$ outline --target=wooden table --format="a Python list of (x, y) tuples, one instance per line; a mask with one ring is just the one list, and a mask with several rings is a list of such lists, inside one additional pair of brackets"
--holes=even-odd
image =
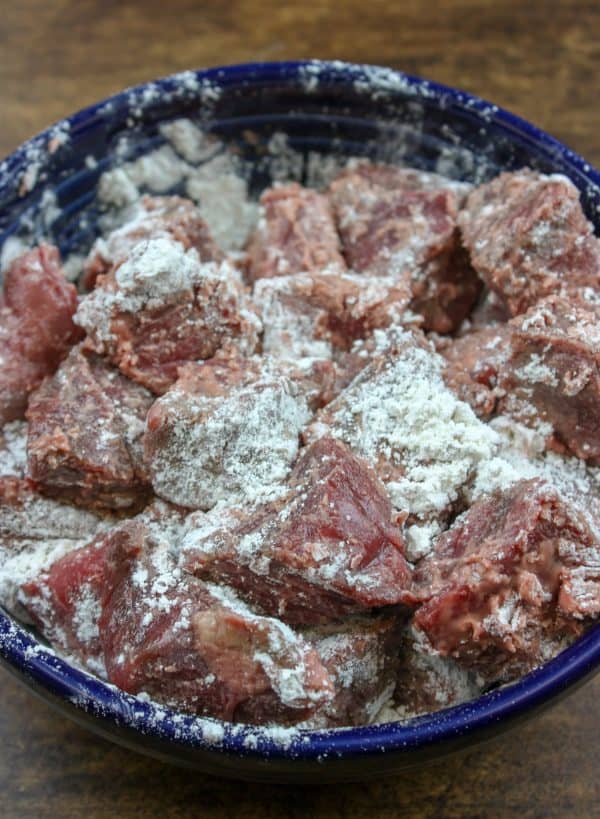
[[(318, 57), (386, 64), (475, 92), (530, 119), (562, 139), (595, 163), (600, 165), (600, 108), (597, 103), (598, 69), (600, 65), (600, 6), (597, 1), (554, 2), (550, 0), (447, 0), (426, 3), (415, 0), (359, 0), (286, 3), (281, 0), (148, 0), (24, 0), (2, 4), (0, 16), (0, 155), (48, 123), (128, 85), (186, 68), (242, 61)], [(600, 735), (600, 678), (529, 725), (467, 755), (390, 781), (341, 787), (287, 788), (226, 783), (168, 767), (117, 748), (84, 732), (39, 703), (2, 671), (0, 675), (0, 816), (11, 817), (245, 817), (254, 818), (315, 816), (332, 817), (590, 817), (599, 813)]]

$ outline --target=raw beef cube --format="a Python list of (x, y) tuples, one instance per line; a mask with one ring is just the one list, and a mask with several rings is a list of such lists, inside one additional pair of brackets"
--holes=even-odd
[(93, 289), (99, 275), (103, 275), (126, 260), (136, 244), (145, 239), (163, 237), (172, 238), (182, 244), (185, 249), (195, 248), (201, 262), (221, 261), (223, 257), (198, 209), (190, 200), (175, 196), (156, 197), (144, 196), (126, 213), (124, 224), (110, 233), (104, 238), (99, 238), (94, 244), (86, 261), (83, 274), (83, 284), (86, 289)]
[(444, 333), (456, 329), (474, 305), (481, 289), (481, 284), (458, 243), (456, 223), (459, 199), (456, 187), (436, 176), (390, 166), (361, 163), (344, 170), (330, 186), (330, 194), (346, 260), (349, 266), (358, 273), (389, 277), (397, 283), (402, 281), (411, 295), (411, 307), (423, 315), (426, 329)]
[(14, 419), (21, 419), (24, 415), (29, 393), (37, 387), (48, 370), (38, 362), (30, 360), (23, 350), (24, 343), (19, 334), (19, 320), (7, 309), (0, 308), (0, 427)]
[(82, 299), (76, 317), (77, 322), (88, 332), (88, 343), (96, 352), (107, 355), (124, 374), (156, 393), (162, 394), (176, 379), (178, 368), (188, 361), (209, 358), (225, 345), (231, 344), (250, 354), (255, 349), (260, 323), (252, 312), (238, 272), (228, 263), (201, 262), (195, 247), (187, 250), (182, 243), (170, 237), (144, 239), (134, 246), (125, 260), (103, 279), (92, 293)]
[(65, 279), (61, 266), (58, 250), (52, 246), (43, 244), (15, 259), (5, 274), (3, 289), (3, 306), (8, 309), (18, 318), (23, 337), (24, 350), (31, 361), (38, 361), (48, 369), (55, 368), (68, 349), (81, 334), (73, 323), (72, 317), (77, 305), (77, 295), (74, 286)]
[(458, 198), (451, 188), (420, 186), (414, 171), (388, 166), (372, 166), (368, 164), (360, 164), (343, 171), (330, 185), (330, 195), (346, 259), (350, 267), (357, 272), (368, 272), (375, 275), (400, 275), (420, 268), (426, 263), (454, 247)]
[(79, 347), (73, 350), (54, 376), (46, 380), (30, 399), (27, 416), (29, 422), (28, 453), (29, 474), (45, 494), (69, 499), (85, 505), (95, 505), (118, 509), (133, 506), (143, 501), (148, 493), (148, 483), (143, 468), (141, 443), (146, 415), (154, 398), (146, 389), (124, 377), (119, 371), (95, 354), (87, 354)]
[(28, 619), (18, 601), (18, 593), (21, 585), (34, 577), (64, 554), (90, 542), (99, 531), (111, 522), (89, 512), (40, 496), (33, 489), (30, 481), (6, 475), (0, 478), (0, 603), (22, 619)]
[[(352, 184), (357, 184), (357, 190), (363, 194), (368, 202), (367, 187), (361, 187), (361, 183), (368, 183), (372, 188), (392, 192), (401, 189), (411, 191), (439, 192), (445, 190), (451, 190), (457, 198), (457, 202), (461, 204), (471, 188), (469, 183), (455, 181), (439, 174), (422, 170), (415, 168), (403, 167), (381, 163), (375, 163), (362, 159), (351, 159), (346, 166), (337, 176), (332, 185), (334, 189), (340, 188), (347, 193), (352, 194)], [(348, 190), (344, 184), (345, 178), (350, 180)], [(347, 210), (348, 220), (351, 216), (351, 210)]]
[(159, 496), (193, 509), (209, 509), (220, 501), (233, 502), (246, 499), (258, 500), (273, 493), (282, 494), (281, 482), (287, 477), (298, 450), (300, 431), (310, 418), (307, 401), (298, 388), (275, 363), (257, 356), (247, 359), (222, 356), (206, 362), (189, 364), (181, 369), (179, 379), (171, 389), (155, 402), (148, 415), (144, 444), (145, 458), (154, 490)]
[(398, 668), (401, 621), (395, 616), (379, 616), (371, 618), (354, 617), (339, 625), (328, 625), (313, 628), (304, 632), (304, 636), (316, 649), (335, 686), (335, 697), (310, 719), (310, 727), (323, 727), (367, 724), (372, 722), (382, 707), (392, 696), (395, 686)]
[(405, 600), (411, 572), (404, 558), (404, 542), (385, 492), (369, 468), (342, 444), (330, 439), (322, 439), (303, 452), (293, 471), (287, 497), (246, 514), (238, 510), (217, 510), (214, 516), (192, 515), (188, 522), (188, 531), (182, 543), (182, 557), (185, 568), (201, 577), (231, 585), (253, 604), (287, 622), (301, 624), (319, 624), (379, 606), (397, 604)]
[(567, 615), (577, 618), (597, 618), (600, 614), (600, 549), (597, 544), (592, 548), (586, 543), (566, 540), (558, 545), (558, 553), (562, 567), (560, 577), (561, 582), (558, 603), (559, 609)]
[(547, 424), (553, 437), (550, 443), (554, 448), (567, 449), (581, 459), (596, 461), (600, 458), (600, 310), (589, 309), (562, 297), (551, 296), (539, 303), (523, 316), (510, 321), (512, 353), (501, 386), (506, 393), (498, 408), (504, 413), (517, 416), (518, 420), (535, 425)]
[[(444, 656), (454, 657), (468, 668), (478, 671), (487, 681), (508, 680), (519, 676), (547, 660), (581, 632), (585, 618), (599, 613), (598, 556), (599, 540), (596, 523), (580, 509), (562, 498), (554, 488), (540, 480), (519, 481), (504, 492), (497, 492), (474, 503), (436, 543), (435, 550), (420, 563), (414, 575), (416, 594), (425, 602), (415, 615), (415, 626), (424, 632), (434, 649)], [(590, 603), (594, 586), (596, 593), (596, 603)]]
[(423, 714), (427, 714), (471, 700), (480, 694), (483, 688), (482, 682), (475, 673), (466, 669), (450, 657), (441, 656), (432, 649), (423, 633), (409, 626), (402, 636), (396, 680), (396, 685), (393, 699), (396, 710), (396, 717), (409, 718)]
[(406, 316), (411, 295), (402, 282), (397, 283), (385, 278), (374, 279), (348, 274), (326, 273), (305, 274), (261, 280), (255, 283), (253, 298), (264, 326), (263, 350), (273, 355), (295, 361), (302, 358), (330, 359), (338, 350), (348, 350), (354, 341), (369, 335), (375, 329), (411, 320)]
[(472, 264), (488, 286), (498, 294), (512, 316), (523, 313), (540, 299), (565, 287), (586, 286), (598, 289), (600, 282), (600, 245), (581, 208), (578, 191), (571, 181), (560, 175), (547, 176), (526, 169), (520, 171), (504, 173), (471, 192), (459, 217), (462, 239), (470, 254)]
[(255, 721), (295, 722), (306, 717), (333, 697), (333, 683), (319, 656), (304, 640), (278, 621), (254, 615), (240, 602), (178, 569), (169, 553), (178, 536), (179, 517), (176, 511), (159, 502), (151, 510), (114, 528), (91, 543), (62, 557), (21, 588), (20, 598), (45, 634), (56, 646), (131, 694), (143, 691), (169, 705), (217, 717)]
[(422, 316), (424, 329), (442, 334), (454, 332), (470, 314), (482, 291), (482, 284), (470, 264), (468, 255), (464, 248), (457, 244), (453, 250), (441, 255), (426, 265), (422, 271), (413, 273), (410, 279), (411, 298), (410, 305), (411, 310)]
[(140, 551), (136, 560), (124, 570), (123, 563), (109, 594), (103, 601), (98, 628), (109, 680), (130, 693), (144, 692), (168, 705), (229, 720), (293, 722), (303, 719), (333, 697), (333, 684), (316, 651), (284, 625), (273, 619), (256, 616), (230, 594), (224, 594), (216, 587), (209, 588), (198, 579), (182, 572), (175, 564), (169, 552), (177, 536), (174, 532), (147, 526), (136, 531)]
[(253, 299), (263, 324), (263, 351), (271, 355), (286, 358), (293, 361), (304, 358), (319, 359), (330, 359), (335, 348), (348, 346), (348, 340), (341, 326), (348, 296), (354, 296), (356, 290), (337, 274), (301, 274), (259, 280), (254, 284)]
[(250, 240), (248, 248), (248, 274), (250, 281), (266, 277), (283, 276), (304, 272), (319, 272), (328, 268), (342, 272), (346, 267), (340, 251), (340, 244), (328, 198), (314, 190), (304, 188), (296, 183), (286, 185), (267, 189), (260, 198), (261, 212), (258, 227)]
[(306, 359), (297, 361), (297, 367), (291, 361), (289, 368), (286, 373), (293, 382), (297, 383), (300, 390), (306, 398), (311, 411), (315, 412), (329, 403), (341, 392), (366, 365), (366, 359), (355, 353), (342, 351), (336, 354), (335, 360)]
[[(183, 682), (183, 691), (177, 690), (174, 698), (170, 689), (175, 687), (169, 679), (163, 684), (154, 682), (155, 666), (152, 660), (144, 689), (155, 695), (159, 691), (169, 703), (175, 702), (185, 708), (236, 722), (255, 724), (291, 724), (305, 720), (334, 697), (334, 683), (318, 653), (310, 644), (276, 619), (257, 616), (229, 594), (222, 600), (218, 589), (212, 588), (210, 594), (203, 598), (206, 588), (201, 581), (186, 575), (183, 593), (186, 589), (196, 610), (192, 615), (192, 626), (189, 632), (194, 653), (191, 665), (197, 670), (191, 689)], [(172, 661), (167, 653), (169, 676)]]
[(497, 446), (497, 433), (477, 418), (468, 404), (458, 399), (444, 382), (444, 359), (433, 351), (422, 333), (395, 328), (391, 333), (377, 335), (375, 353), (368, 364), (335, 399), (317, 414), (316, 419), (304, 433), (305, 440), (312, 441), (323, 435), (330, 435), (345, 442), (354, 452), (373, 467), (384, 484), (395, 510), (408, 516), (408, 524), (430, 524), (444, 521), (462, 501), (463, 491), (474, 475), (479, 464), (493, 456)]
[(72, 323), (77, 304), (76, 288), (64, 278), (57, 248), (44, 244), (16, 258), (5, 273), (3, 291), (0, 297), (0, 425), (23, 416), (29, 393), (36, 388), (45, 376), (53, 372), (70, 347), (81, 337), (81, 330)]
[(268, 355), (245, 357), (233, 348), (219, 353), (207, 361), (182, 368), (181, 375), (189, 379), (187, 387), (208, 397), (225, 398), (234, 390), (257, 382), (266, 374), (287, 379), (290, 383), (291, 394), (300, 400), (305, 399), (311, 411), (315, 411), (333, 399), (365, 365), (365, 360), (352, 353), (340, 352), (334, 360), (305, 358), (294, 361)]
[(130, 572), (132, 563), (141, 550), (141, 527), (137, 522), (130, 521), (96, 537), (92, 542), (67, 552), (52, 563), (35, 577), (22, 585), (19, 594), (19, 599), (45, 637), (61, 650), (72, 656), (83, 665), (102, 676), (106, 676), (103, 647), (99, 627), (100, 617), (120, 579)]
[(491, 416), (495, 410), (498, 397), (497, 389), (500, 376), (504, 374), (508, 360), (511, 354), (511, 344), (512, 328), (507, 324), (500, 324), (468, 333), (456, 339), (444, 339), (443, 347), (437, 347), (447, 362), (444, 373), (444, 380), (460, 399), (469, 403), (477, 415), (484, 418)]

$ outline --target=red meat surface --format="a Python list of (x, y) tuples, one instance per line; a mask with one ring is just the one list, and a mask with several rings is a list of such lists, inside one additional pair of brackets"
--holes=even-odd
[(488, 681), (514, 679), (545, 661), (582, 630), (584, 620), (600, 613), (598, 558), (599, 543), (596, 529), (581, 511), (559, 496), (553, 488), (539, 480), (527, 480), (475, 502), (437, 542), (434, 551), (419, 564), (414, 576), (416, 593), (425, 602), (415, 615), (415, 626), (424, 632), (434, 649), (444, 656), (453, 657), (469, 668), (476, 670)]
[(303, 432), (303, 441), (308, 444), (327, 434), (344, 441), (356, 455), (365, 459), (383, 483), (395, 510), (405, 516), (408, 526), (426, 524), (431, 529), (442, 525), (462, 508), (463, 494), (480, 462), (492, 456), (495, 445), (495, 433), (479, 420), (455, 393), (454, 386), (445, 376), (442, 358), (434, 352), (432, 344), (422, 332), (395, 327), (378, 334), (363, 346), (356, 345), (353, 355), (367, 354), (364, 365), (344, 390), (316, 414), (315, 419)]
[(400, 603), (406, 600), (411, 571), (404, 557), (404, 541), (400, 530), (394, 522), (390, 502), (375, 475), (340, 442), (324, 437), (304, 451), (292, 473), (289, 493), (284, 499), (262, 507), (250, 514), (225, 516), (225, 525), (207, 526), (203, 517), (198, 517), (196, 528), (192, 524), (183, 546), (183, 561), (187, 569), (204, 578), (228, 583), (252, 603), (290, 623), (318, 624), (375, 607)]
[(445, 380), (461, 398), (467, 401), (480, 416), (488, 417), (495, 412), (511, 416), (523, 424), (535, 427), (545, 424), (549, 428), (547, 446), (562, 452), (569, 452), (584, 460), (595, 462), (600, 456), (599, 416), (600, 398), (600, 310), (592, 303), (586, 303), (572, 292), (568, 295), (552, 295), (541, 300), (525, 314), (514, 318), (508, 322), (469, 332), (457, 339), (442, 341), (437, 347), (448, 362), (445, 373)]
[(203, 362), (191, 363), (181, 368), (178, 381), (162, 398), (157, 400), (149, 416), (145, 439), (147, 463), (152, 463), (155, 452), (163, 451), (168, 445), (168, 429), (189, 415), (189, 404), (203, 401), (208, 412), (220, 405), (237, 391), (255, 385), (258, 392), (265, 382), (280, 379), (299, 400), (306, 399), (309, 407), (313, 410), (325, 405), (344, 388), (365, 363), (364, 359), (351, 354), (340, 354), (338, 360), (309, 360), (297, 363), (268, 356), (242, 356), (235, 348), (220, 353)]
[(292, 359), (306, 357), (328, 359), (338, 351), (347, 351), (355, 340), (370, 336), (375, 329), (384, 328), (395, 323), (403, 323), (410, 301), (410, 293), (405, 283), (382, 278), (377, 279), (351, 274), (326, 273), (303, 274), (260, 281), (255, 284), (253, 298), (264, 324), (263, 348), (266, 352)]
[(20, 591), (20, 600), (45, 636), (55, 644), (85, 665), (104, 674), (104, 653), (99, 627), (99, 620), (103, 609), (107, 604), (120, 578), (129, 573), (132, 562), (141, 549), (140, 527), (132, 522), (116, 528), (107, 534), (101, 534), (89, 544), (69, 552), (34, 579), (24, 584)]
[(462, 239), (469, 252), (473, 266), (491, 289), (497, 293), (512, 316), (523, 313), (541, 298), (564, 288), (587, 286), (597, 289), (600, 284), (600, 244), (582, 210), (577, 189), (566, 177), (558, 175), (546, 176), (526, 169), (520, 171), (503, 173), (470, 193), (459, 218)]
[(0, 309), (0, 358), (2, 365), (0, 372), (0, 426), (13, 420), (24, 417), (29, 393), (38, 386), (46, 373), (47, 368), (27, 358), (23, 351), (23, 342), (19, 334), (19, 319), (6, 309)]
[(409, 627), (403, 632), (398, 656), (398, 668), (395, 680), (396, 684), (393, 700), (397, 711), (403, 716), (408, 717), (435, 712), (475, 698), (482, 692), (483, 685), (477, 674), (465, 668), (452, 658), (438, 655), (431, 647), (423, 633)]
[(74, 325), (72, 318), (77, 306), (77, 294), (74, 286), (65, 279), (60, 263), (58, 250), (51, 246), (43, 244), (16, 259), (5, 273), (3, 291), (0, 299), (0, 426), (9, 421), (23, 416), (29, 393), (36, 388), (45, 376), (53, 372), (70, 347), (82, 336), (81, 330)]
[(179, 367), (190, 361), (209, 358), (226, 345), (233, 344), (250, 353), (254, 350), (260, 325), (253, 313), (237, 271), (229, 263), (201, 262), (195, 248), (187, 249), (171, 237), (158, 236), (136, 244), (123, 262), (98, 280), (97, 288), (82, 300), (76, 319), (88, 333), (87, 344), (97, 352), (106, 355), (125, 375), (160, 395), (176, 380)]
[(31, 480), (12, 476), (0, 476), (0, 544), (6, 548), (19, 548), (19, 540), (53, 540), (63, 538), (67, 540), (91, 539), (95, 534), (102, 519), (91, 512), (60, 503), (53, 499), (45, 498), (36, 492)]
[(248, 243), (248, 274), (250, 281), (262, 278), (308, 272), (319, 272), (326, 268), (334, 268), (341, 272), (346, 268), (340, 249), (340, 244), (328, 198), (314, 190), (304, 188), (296, 183), (267, 189), (261, 196), (261, 217), (258, 227)]
[(310, 408), (313, 412), (325, 406), (341, 393), (369, 361), (366, 357), (357, 353), (342, 351), (336, 355), (335, 360), (308, 360), (305, 365), (294, 367), (292, 363), (290, 368), (286, 373), (290, 380), (296, 384), (307, 399)]
[(393, 693), (399, 666), (399, 649), (402, 625), (399, 617), (383, 615), (370, 618), (354, 617), (341, 624), (316, 627), (306, 631), (303, 635), (316, 649), (335, 686), (335, 695), (332, 701), (325, 704), (311, 719), (311, 726), (324, 727), (367, 724), (371, 722)]
[(287, 477), (298, 451), (300, 430), (310, 418), (306, 400), (298, 384), (294, 384), (276, 361), (256, 356), (246, 359), (233, 355), (216, 357), (206, 362), (191, 363), (180, 369), (180, 378), (152, 407), (148, 415), (144, 444), (144, 456), (155, 492), (160, 496), (192, 509), (209, 509), (220, 501), (233, 502), (240, 497), (268, 492)]
[(156, 699), (188, 710), (232, 720), (288, 722), (303, 718), (332, 697), (332, 683), (316, 652), (288, 629), (276, 621), (254, 615), (241, 604), (220, 598), (217, 590), (210, 591), (200, 580), (178, 570), (164, 549), (154, 547), (146, 535), (143, 554), (116, 586), (100, 617), (99, 627), (109, 679), (130, 693), (146, 692)]
[(345, 257), (349, 267), (359, 273), (389, 277), (397, 283), (403, 281), (411, 296), (411, 308), (423, 316), (425, 329), (445, 333), (456, 329), (474, 305), (481, 290), (481, 283), (471, 267), (467, 256), (458, 244), (456, 223), (459, 199), (456, 187), (436, 176), (395, 167), (362, 163), (342, 172), (330, 186), (330, 194)]
[(22, 599), (47, 638), (92, 669), (104, 667), (107, 679), (131, 694), (143, 691), (159, 701), (188, 711), (234, 720), (293, 722), (306, 717), (333, 697), (333, 682), (314, 649), (280, 622), (255, 615), (238, 602), (220, 598), (218, 590), (211, 591), (198, 579), (180, 572), (167, 552), (172, 542), (176, 513), (159, 504), (152, 511), (118, 526), (85, 547), (69, 553), (21, 590)]
[(124, 225), (116, 229), (103, 238), (95, 242), (85, 263), (82, 282), (84, 288), (91, 289), (95, 286), (98, 276), (103, 275), (125, 260), (135, 245), (142, 240), (162, 235), (171, 237), (182, 244), (186, 249), (195, 248), (201, 261), (220, 261), (223, 257), (198, 209), (190, 200), (175, 196), (160, 196), (154, 197), (146, 195), (137, 202), (131, 212), (131, 218), (126, 221)]
[(146, 389), (124, 377), (119, 371), (95, 354), (87, 354), (78, 347), (73, 350), (53, 377), (47, 379), (31, 397), (27, 413), (29, 423), (28, 446), (29, 474), (45, 494), (72, 500), (85, 505), (95, 505), (118, 509), (137, 505), (148, 495), (148, 485), (142, 463), (141, 440), (146, 415), (154, 398)]
[(455, 339), (447, 340), (439, 350), (448, 362), (444, 372), (444, 380), (457, 396), (471, 405), (478, 416), (488, 419), (495, 411), (498, 398), (497, 388), (500, 376), (504, 376), (511, 349), (512, 327), (507, 324), (500, 324), (477, 330)]
[(0, 481), (0, 567), (2, 604), (22, 620), (29, 622), (30, 618), (19, 599), (21, 585), (36, 578), (42, 571), (65, 554), (90, 542), (109, 521), (84, 510), (41, 496), (34, 490), (31, 481), (13, 476), (1, 476)]
[(375, 275), (401, 274), (405, 269), (416, 269), (440, 254), (453, 248), (457, 206), (456, 195), (449, 188), (421, 186), (414, 171), (390, 166), (376, 166), (361, 164), (342, 172), (330, 185), (330, 194), (346, 259), (350, 267), (358, 272), (369, 272)]
[(512, 354), (507, 362), (505, 374), (499, 383), (506, 395), (500, 402), (499, 410), (532, 424), (548, 423), (553, 431), (550, 444), (554, 449), (567, 450), (583, 460), (597, 461), (600, 456), (600, 310), (557, 296), (550, 296), (540, 302), (523, 316), (510, 321)]
[[(190, 709), (237, 722), (288, 724), (306, 720), (316, 710), (333, 697), (334, 685), (316, 650), (272, 618), (258, 617), (236, 606), (220, 605), (210, 594), (202, 600), (203, 583), (195, 578), (187, 576), (184, 586), (198, 610), (192, 617), (191, 636), (195, 660), (204, 679), (200, 678), (200, 694), (196, 693), (182, 703)], [(175, 658), (167, 654), (169, 674), (181, 651), (180, 639), (174, 644)], [(170, 689), (165, 688), (163, 696), (172, 702)], [(177, 680), (179, 684), (183, 670), (180, 665)], [(189, 661), (184, 659), (185, 672), (189, 667)], [(151, 688), (146, 680), (145, 689)]]

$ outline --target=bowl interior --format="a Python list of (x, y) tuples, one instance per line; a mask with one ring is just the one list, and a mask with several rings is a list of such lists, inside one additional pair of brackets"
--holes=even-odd
[[(384, 69), (331, 63), (244, 65), (181, 75), (134, 88), (86, 110), (44, 132), (0, 164), (0, 246), (9, 235), (35, 230), (57, 243), (64, 254), (86, 251), (97, 232), (96, 184), (101, 173), (113, 164), (148, 153), (164, 141), (159, 132), (160, 122), (185, 116), (225, 141), (246, 163), (251, 187), (256, 193), (269, 183), (274, 162), (287, 159), (290, 149), (296, 154), (287, 169), (301, 181), (306, 178), (313, 153), (342, 157), (363, 156), (440, 172), (452, 178), (480, 183), (503, 170), (527, 165), (547, 173), (567, 173), (580, 190), (587, 217), (600, 224), (600, 177), (581, 159), (531, 125), (487, 103), (460, 92)], [(273, 135), (285, 135), (286, 146), (273, 149)], [(48, 209), (48, 190), (55, 197)]]
[[(143, 155), (163, 143), (158, 126), (167, 120), (186, 116), (227, 143), (244, 161), (252, 191), (257, 192), (269, 183), (276, 163), (286, 162), (292, 176), (306, 181), (315, 153), (337, 157), (363, 156), (435, 171), (456, 179), (480, 182), (502, 171), (527, 165), (547, 173), (566, 173), (580, 189), (585, 212), (598, 228), (600, 224), (600, 177), (586, 162), (533, 126), (469, 95), (384, 69), (333, 63), (308, 62), (241, 66), (181, 74), (127, 91), (79, 113), (31, 140), (0, 164), (0, 247), (9, 236), (44, 235), (57, 244), (63, 253), (86, 252), (98, 231), (99, 208), (95, 198), (99, 174), (116, 163)], [(87, 713), (195, 748), (217, 747), (236, 754), (304, 759), (396, 749), (407, 752), (466, 735), (534, 708), (581, 679), (600, 664), (600, 631), (598, 627), (545, 667), (513, 685), (491, 693), (471, 703), (397, 725), (316, 732), (303, 736), (265, 734), (176, 714), (128, 696), (74, 668), (39, 646), (33, 637), (0, 612), (0, 652), (8, 663), (24, 671), (32, 683), (76, 704)]]

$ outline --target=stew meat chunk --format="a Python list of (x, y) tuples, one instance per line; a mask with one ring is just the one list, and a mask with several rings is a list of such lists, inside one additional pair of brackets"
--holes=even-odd
[(148, 483), (142, 461), (141, 441), (145, 419), (154, 397), (145, 388), (128, 379), (103, 359), (78, 348), (73, 349), (54, 376), (46, 380), (30, 399), (27, 416), (29, 422), (28, 449), (29, 474), (45, 494), (72, 500), (80, 504), (118, 509), (131, 507), (142, 502), (148, 495)]
[(183, 545), (184, 566), (198, 576), (231, 585), (252, 603), (290, 623), (317, 624), (379, 606), (401, 603), (409, 598), (410, 570), (404, 557), (404, 541), (383, 488), (369, 468), (340, 442), (324, 438), (305, 450), (292, 472), (289, 492), (284, 498), (245, 514), (226, 513), (212, 523), (199, 515), (193, 520)]
[(76, 288), (65, 279), (60, 263), (58, 250), (52, 246), (43, 244), (14, 260), (4, 275), (3, 291), (0, 297), (0, 427), (7, 422), (23, 417), (30, 392), (36, 388), (45, 376), (52, 373), (73, 344), (81, 337), (82, 331), (72, 322), (77, 305)]
[(514, 679), (553, 656), (574, 635), (581, 631), (586, 618), (596, 616), (600, 610), (600, 576), (597, 563), (599, 542), (596, 524), (543, 481), (534, 479), (520, 482), (508, 489), (476, 501), (437, 542), (434, 552), (422, 561), (415, 574), (415, 588), (423, 604), (415, 616), (415, 624), (442, 656), (452, 657), (490, 681)]

